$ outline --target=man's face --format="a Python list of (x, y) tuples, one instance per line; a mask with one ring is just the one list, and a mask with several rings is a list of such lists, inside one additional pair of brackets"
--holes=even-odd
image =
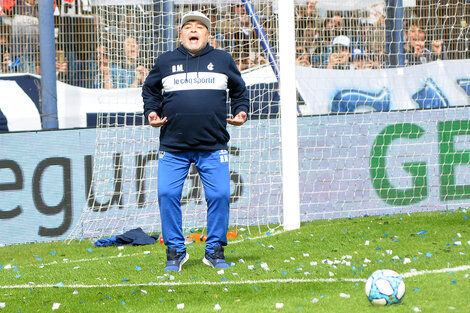
[(137, 59), (139, 51), (139, 47), (135, 39), (130, 37), (128, 38), (126, 38), (124, 46), (126, 57), (130, 58), (131, 59)]
[(343, 20), (341, 16), (335, 15), (329, 19), (326, 25), (327, 28), (331, 36), (337, 36), (340, 34), (343, 27)]
[(209, 38), (209, 31), (201, 22), (197, 21), (188, 21), (182, 28), (180, 32), (180, 38), (183, 45), (185, 49), (189, 52), (194, 55), (202, 51), (206, 46), (208, 42)]
[(245, 5), (236, 5), (234, 11), (235, 11), (235, 15), (239, 18), (241, 23), (249, 23), (249, 16), (246, 11)]
[(96, 48), (96, 59), (99, 64), (108, 64), (108, 59), (106, 53), (107, 51), (105, 46), (100, 46)]
[(407, 33), (405, 34), (407, 38), (404, 39), (407, 39), (412, 45), (417, 39), (418, 41), (418, 35), (420, 30), (418, 26), (414, 25), (410, 25), (410, 26)]

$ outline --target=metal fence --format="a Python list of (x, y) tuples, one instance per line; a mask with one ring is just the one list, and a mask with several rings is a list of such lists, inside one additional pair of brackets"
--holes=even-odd
[[(58, 80), (76, 86), (88, 88), (125, 88), (141, 86), (157, 55), (178, 44), (178, 23), (183, 11), (198, 9), (209, 15), (213, 22), (211, 45), (232, 53), (241, 71), (267, 62), (256, 33), (251, 25), (244, 6), (233, 1), (223, 1), (225, 5), (217, 5), (217, 1), (207, 1), (207, 4), (189, 5), (182, 1), (176, 1), (172, 12), (162, 12), (167, 9), (166, 2), (162, 0), (140, 5), (132, 4), (126, 5), (126, 1), (118, 1), (119, 5), (97, 5), (101, 1), (77, 0), (57, 0), (55, 6), (56, 71)], [(329, 69), (377, 69), (391, 66), (389, 48), (387, 44), (387, 23), (394, 23), (388, 18), (386, 1), (362, 9), (343, 11), (339, 0), (337, 10), (324, 10), (319, 5), (319, 0), (296, 1), (296, 51), (297, 65)], [(470, 58), (470, 29), (469, 25), (470, 1), (462, 0), (447, 0), (441, 1), (415, 0), (405, 2), (402, 37), (403, 43), (402, 66), (412, 66), (437, 60)], [(40, 74), (37, 0), (1, 0), (0, 37), (1, 73), (23, 73)], [(259, 18), (275, 51), (277, 38), (273, 27), (276, 23), (276, 7), (269, 1), (252, 1), (260, 13)]]

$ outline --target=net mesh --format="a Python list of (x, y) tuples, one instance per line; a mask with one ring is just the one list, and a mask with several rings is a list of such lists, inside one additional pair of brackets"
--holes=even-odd
[[(102, 49), (109, 64), (131, 63), (135, 55), (134, 68), (128, 71), (129, 75), (138, 72), (137, 67), (142, 65), (147, 71), (141, 76), (146, 77), (156, 57), (168, 50), (178, 46), (177, 34), (182, 16), (190, 10), (200, 10), (213, 20), (210, 44), (219, 49), (224, 49), (232, 54), (248, 86), (251, 102), (250, 121), (241, 128), (228, 126), (232, 137), (229, 144), (231, 189), (230, 225), (244, 227), (248, 233), (254, 228), (268, 225), (268, 229), (275, 228), (281, 223), (280, 132), (277, 103), (279, 99), (277, 91), (277, 80), (271, 67), (264, 56), (263, 45), (273, 53), (277, 50), (277, 43), (274, 36), (277, 23), (275, 18), (266, 18), (273, 13), (272, 5), (264, 2), (253, 2), (252, 8), (261, 24), (268, 40), (261, 44), (244, 6), (223, 1), (209, 5), (206, 1), (191, 1), (191, 4), (177, 3), (170, 8), (161, 2), (144, 7), (115, 5), (99, 6), (97, 12), (99, 45)], [(121, 233), (126, 230), (139, 227), (148, 232), (161, 230), (157, 198), (158, 130), (143, 124), (142, 112), (101, 112), (98, 117), (96, 152), (92, 163), (93, 173), (87, 205), (71, 238), (96, 237)], [(183, 229), (205, 228), (207, 213), (202, 184), (196, 169), (192, 165), (184, 186), (181, 200), (183, 215)], [(130, 38), (135, 38), (139, 53), (115, 48)], [(130, 101), (135, 94), (122, 92), (117, 100), (121, 102)], [(141, 87), (143, 80), (131, 85), (113, 86), (119, 88)], [(137, 27), (129, 21), (140, 23)], [(113, 75), (110, 67), (109, 77)], [(111, 85), (116, 81), (111, 78)]]
[[(470, 128), (468, 118), (470, 87), (468, 64), (470, 44), (470, 2), (465, 0), (443, 1), (414, 0), (392, 1), (371, 0), (357, 1), (295, 0), (295, 22), (296, 76), (298, 119), (298, 140), (301, 218), (305, 221), (321, 218), (332, 218), (466, 207), (470, 196)], [(140, 87), (159, 54), (177, 47), (180, 18), (189, 10), (200, 10), (212, 19), (211, 45), (231, 53), (242, 73), (250, 94), (250, 120), (242, 127), (230, 127), (231, 183), (231, 225), (254, 230), (275, 228), (282, 223), (282, 190), (289, 187), (282, 184), (278, 81), (275, 72), (279, 46), (278, 1), (182, 0), (166, 1), (125, 0), (114, 1), (57, 1), (56, 16), (57, 78), (69, 85), (96, 90), (101, 104), (87, 116), (87, 126), (97, 126), (96, 154), (86, 160), (90, 181), (87, 202), (71, 238), (108, 236), (135, 227), (142, 227), (147, 231), (160, 231), (157, 197), (158, 130), (144, 125), (140, 100)], [(38, 73), (38, 49), (30, 43), (37, 42), (38, 20), (34, 7), (26, 7), (25, 1), (17, 0), (14, 8), (2, 7), (0, 39), (2, 72)], [(204, 227), (206, 210), (203, 190), (195, 169), (191, 168), (182, 196), (185, 229)], [(245, 8), (247, 2), (252, 4), (255, 14), (250, 16)], [(261, 26), (255, 27), (257, 18)]]

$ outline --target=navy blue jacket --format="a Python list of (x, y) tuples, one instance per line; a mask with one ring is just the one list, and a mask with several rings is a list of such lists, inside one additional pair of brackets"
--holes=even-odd
[(227, 123), (226, 119), (229, 112), (229, 107), (227, 101), (227, 88), (230, 99), (230, 111), (234, 116), (243, 111), (248, 113), (249, 104), (248, 93), (240, 73), (232, 57), (226, 52), (207, 45), (200, 53), (194, 56), (189, 53), (181, 46), (171, 52), (167, 52), (158, 57), (155, 65), (147, 77), (142, 89), (142, 94), (144, 105), (144, 113), (146, 120), (151, 112), (155, 111), (161, 119), (167, 116), (168, 122), (160, 128), (160, 150), (169, 152), (198, 151), (213, 151), (223, 149), (228, 150), (227, 144), (230, 138), (226, 128)]

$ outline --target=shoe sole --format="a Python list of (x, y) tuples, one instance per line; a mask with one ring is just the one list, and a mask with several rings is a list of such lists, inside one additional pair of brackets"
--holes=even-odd
[[(213, 268), (216, 268), (209, 260), (204, 257), (202, 261), (204, 264), (209, 266)], [(225, 267), (221, 267), (220, 269), (228, 268), (229, 266)]]
[(204, 264), (209, 266), (213, 268), (215, 268), (215, 267), (209, 260), (204, 257), (202, 261)]
[(181, 272), (182, 267), (184, 263), (187, 263), (185, 262), (189, 259), (189, 255), (186, 251), (186, 254), (182, 261), (181, 262), (179, 266), (179, 268), (178, 272)]

